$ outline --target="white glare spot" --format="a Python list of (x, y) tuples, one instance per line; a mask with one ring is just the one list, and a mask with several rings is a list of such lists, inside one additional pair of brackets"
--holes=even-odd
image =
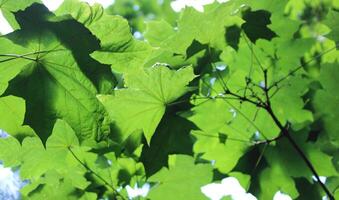
[(274, 200), (292, 200), (292, 199), (289, 195), (285, 194), (280, 191), (277, 191), (274, 196), (273, 199)]
[(128, 185), (127, 187), (126, 185), (126, 190), (128, 194), (129, 199), (132, 199), (140, 196), (145, 197), (146, 197), (150, 189), (150, 184), (146, 183), (140, 188), (135, 183), (134, 188), (132, 188)]
[(13, 29), (3, 15), (0, 9), (0, 33), (3, 34), (7, 34), (13, 31)]
[(211, 165), (214, 166), (216, 162), (215, 160), (211, 160)]
[[(42, 0), (42, 1), (45, 5), (50, 11), (54, 11), (58, 9), (61, 4), (62, 4), (64, 0)], [(105, 8), (106, 8), (114, 3), (114, 0), (79, 0), (82, 2), (86, 2), (90, 5), (94, 5), (96, 3), (100, 4)]]
[(59, 6), (63, 3), (63, 0), (42, 0), (42, 1), (47, 8), (51, 11), (53, 11), (57, 10)]
[(119, 192), (123, 189), (122, 185), (121, 187), (120, 185), (116, 190)]
[(0, 130), (0, 138), (6, 138), (10, 136), (8, 133), (1, 129)]
[(321, 35), (319, 35), (316, 37), (317, 41), (322, 42), (324, 42), (326, 39), (327, 38)]
[(265, 82), (264, 81), (260, 81), (259, 84), (259, 85), (261, 88), (265, 88)]
[(236, 15), (239, 11), (239, 9), (235, 9), (235, 10), (231, 12), (231, 15)]
[(156, 62), (156, 63), (151, 66), (153, 67), (166, 66), (171, 66), (167, 63)]
[(107, 160), (108, 165), (112, 166), (110, 165), (112, 165), (112, 161), (111, 160)]
[(224, 196), (224, 189), (225, 189), (223, 185), (222, 184), (213, 183), (206, 185), (202, 187), (201, 188), (201, 192), (211, 199), (212, 200), (219, 200)]
[(156, 18), (156, 15), (152, 13), (150, 13), (147, 15), (147, 19), (152, 20)]
[(192, 7), (196, 10), (200, 12), (203, 12), (204, 10), (204, 5), (210, 4), (214, 2), (214, 0), (174, 0), (176, 1), (172, 1), (171, 4), (172, 9), (177, 12), (181, 11), (183, 8), (188, 7)]
[(237, 114), (236, 110), (232, 108), (228, 110), (230, 111), (229, 112), (233, 113), (232, 114), (232, 117), (235, 118)]
[(140, 9), (139, 5), (133, 5), (133, 9), (134, 11), (138, 11)]
[(210, 80), (211, 87), (212, 86), (213, 86), (216, 80), (215, 76), (214, 78), (213, 76)]
[(259, 138), (260, 140), (260, 132), (258, 131), (256, 131), (254, 135), (254, 138), (258, 140)]
[(216, 69), (220, 71), (224, 71), (227, 67), (227, 65), (223, 63), (217, 63), (216, 65)]
[(256, 200), (256, 197), (249, 193), (246, 193), (245, 189), (242, 187), (237, 179), (233, 177), (227, 177), (222, 180), (220, 184), (216, 183), (214, 183), (208, 184), (202, 187), (201, 188), (202, 193), (203, 193), (212, 200), (219, 200), (223, 198), (224, 197), (229, 196), (234, 200)]
[[(319, 176), (320, 180), (323, 184), (325, 184), (327, 177), (321, 176)], [(312, 178), (314, 181), (317, 181), (316, 177), (313, 175)]]
[(5, 168), (1, 163), (0, 166), (0, 198), (2, 199), (11, 200), (15, 200), (20, 198), (20, 194), (19, 190), (23, 187), (25, 183), (20, 180), (19, 174), (18, 172), (14, 172), (9, 168)]
[(111, 5), (114, 4), (115, 0), (81, 0), (82, 2), (86, 2), (90, 5), (94, 5), (96, 3), (100, 4), (105, 8), (106, 8)]
[(135, 32), (134, 32), (133, 36), (137, 39), (142, 39), (143, 37), (142, 33), (141, 33), (137, 31)]

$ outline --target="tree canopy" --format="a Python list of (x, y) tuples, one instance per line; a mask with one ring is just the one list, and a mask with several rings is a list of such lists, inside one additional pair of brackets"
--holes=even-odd
[(20, 177), (28, 182), (20, 191), (23, 199), (128, 199), (127, 186), (150, 184), (148, 196), (139, 198), (161, 200), (170, 199), (187, 200), (209, 199), (200, 188), (212, 182), (219, 183), (224, 177), (235, 177), (248, 193), (255, 195), (259, 199), (272, 199), (277, 190), (287, 194), (294, 199), (321, 199), (324, 195), (329, 199), (339, 199), (339, 96), (337, 90), (339, 78), (339, 1), (279, 0), (232, 0), (222, 3), (217, 2), (204, 6), (204, 13), (187, 6), (179, 12), (172, 11), (170, 0), (116, 0), (113, 5), (105, 9), (98, 4), (92, 5), (74, 0), (67, 0), (55, 11), (51, 12), (38, 0), (0, 1), (0, 9), (15, 31), (0, 37), (0, 129), (10, 135), (0, 139), (0, 158), (6, 166), (20, 170)]

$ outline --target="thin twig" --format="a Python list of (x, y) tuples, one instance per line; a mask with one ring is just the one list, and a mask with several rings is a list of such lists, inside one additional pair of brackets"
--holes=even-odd
[(75, 159), (88, 171), (90, 172), (97, 177), (109, 188), (113, 190), (114, 194), (120, 197), (122, 198), (120, 199), (127, 200), (122, 194), (120, 194), (118, 190), (101, 176), (97, 173), (94, 171), (89, 167), (82, 161), (76, 156), (71, 147), (68, 147), (69, 152), (70, 152)]
[[(316, 178), (318, 182), (327, 195), (330, 199), (330, 200), (334, 200), (334, 198), (331, 193), (328, 189), (325, 184), (321, 182), (320, 177), (309, 159), (307, 157), (300, 147), (298, 145), (294, 140), (291, 135), (290, 135), (287, 127), (283, 126), (281, 122), (280, 122), (275, 114), (272, 109), (269, 96), (268, 93), (268, 89), (265, 85), (265, 91), (267, 99), (266, 110), (270, 115), (273, 120), (280, 130), (281, 132), (281, 137), (286, 137), (290, 143), (297, 152), (302, 159), (303, 159), (307, 166), (311, 171)], [(264, 79), (267, 79), (267, 75), (266, 78)]]
[(278, 84), (282, 82), (289, 77), (301, 69), (306, 65), (317, 59), (330, 52), (334, 50), (338, 47), (339, 47), (339, 44), (335, 45), (334, 47), (327, 50), (326, 50), (320, 54), (316, 56), (302, 64), (297, 67), (289, 72), (287, 75), (276, 81), (269, 87), (268, 86), (268, 90), (269, 90), (274, 87), (278, 85)]

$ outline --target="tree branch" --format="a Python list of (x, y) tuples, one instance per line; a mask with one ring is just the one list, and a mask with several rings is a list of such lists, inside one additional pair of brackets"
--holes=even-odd
[[(265, 85), (265, 93), (267, 98), (266, 109), (266, 110), (270, 115), (274, 121), (276, 125), (277, 125), (281, 132), (280, 136), (282, 137), (286, 137), (292, 146), (303, 160), (307, 166), (311, 171), (316, 178), (317, 181), (320, 185), (330, 200), (334, 200), (334, 198), (333, 196), (324, 183), (321, 182), (320, 177), (309, 159), (307, 157), (300, 147), (298, 145), (294, 140), (291, 135), (290, 135), (287, 127), (282, 125), (282, 124), (274, 113), (271, 106), (270, 99), (268, 93), (269, 88)], [(267, 79), (267, 76), (265, 76), (265, 79)]]

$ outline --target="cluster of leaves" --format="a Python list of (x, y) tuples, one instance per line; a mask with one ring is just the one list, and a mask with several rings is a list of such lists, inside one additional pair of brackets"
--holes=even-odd
[[(296, 199), (319, 199), (326, 194), (330, 199), (339, 198), (339, 127), (337, 123), (339, 99), (336, 86), (339, 79), (339, 53), (337, 49), (339, 41), (339, 1), (316, 1), (270, 0), (260, 1), (240, 0), (208, 5), (203, 13), (190, 8), (183, 9), (178, 18), (171, 12), (158, 16), (158, 20), (148, 22), (144, 34), (145, 41), (133, 38), (127, 19), (109, 13), (122, 13), (131, 16), (136, 30), (144, 31), (144, 27), (138, 25), (139, 16), (113, 7), (106, 11), (99, 5), (90, 6), (75, 0), (65, 0), (59, 9), (52, 13), (37, 0), (10, 1), (0, 0), (0, 9), (16, 31), (0, 37), (0, 128), (11, 136), (0, 140), (0, 158), (6, 166), (19, 169), (21, 177), (29, 182), (21, 191), (23, 199), (128, 199), (125, 185), (151, 183), (152, 187), (147, 198), (152, 199), (207, 199), (200, 191), (200, 187), (228, 176), (237, 177), (245, 189), (261, 199), (271, 199), (278, 189)], [(143, 12), (147, 15), (146, 3), (140, 2)], [(325, 184), (320, 182), (319, 175), (328, 177)], [(160, 13), (161, 8), (157, 7), (152, 9)], [(116, 1), (118, 6), (124, 1)], [(169, 0), (164, 5), (168, 7)]]

